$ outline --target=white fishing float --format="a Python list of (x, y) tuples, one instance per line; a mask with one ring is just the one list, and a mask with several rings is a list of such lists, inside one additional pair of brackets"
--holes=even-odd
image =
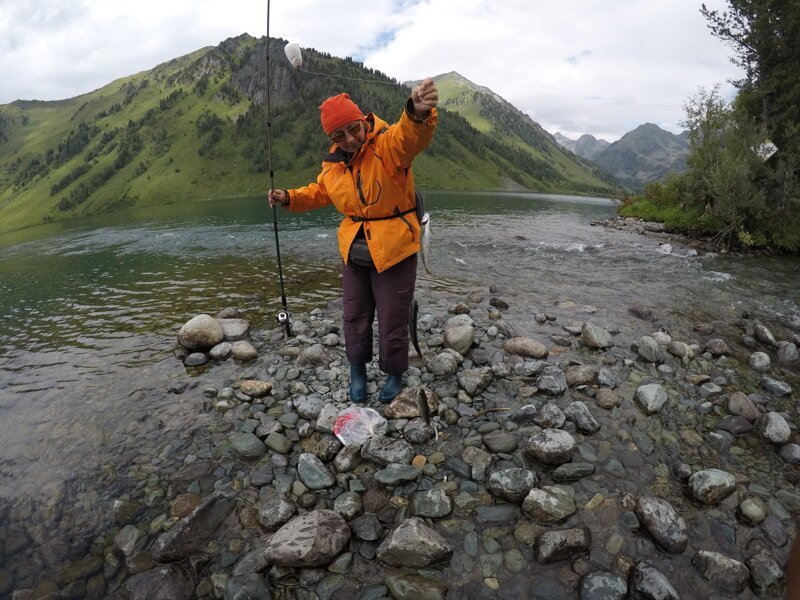
[(295, 70), (301, 70), (303, 65), (302, 52), (300, 46), (296, 43), (291, 42), (287, 44), (284, 49), (287, 58)]

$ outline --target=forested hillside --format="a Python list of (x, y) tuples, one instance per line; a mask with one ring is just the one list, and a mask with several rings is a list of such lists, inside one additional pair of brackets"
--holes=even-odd
[[(93, 92), (60, 102), (20, 101), (0, 107), (0, 231), (130, 207), (263, 194), (268, 186), (266, 142), (266, 40), (243, 35), (112, 83)], [(614, 188), (580, 165), (552, 161), (546, 149), (530, 148), (531, 141), (484, 133), (443, 105), (439, 129), (430, 148), (414, 163), (418, 187), (432, 189), (528, 189), (533, 191), (610, 194)], [(352, 81), (294, 71), (283, 55), (284, 40), (271, 40), (272, 73), (271, 84), (273, 159), (277, 186), (288, 187), (314, 179), (328, 144), (319, 124), (318, 107), (324, 98), (345, 90), (366, 111), (372, 111), (391, 122), (398, 117), (409, 91), (405, 86)], [(305, 49), (306, 66), (316, 72), (389, 82), (393, 80), (356, 62)]]

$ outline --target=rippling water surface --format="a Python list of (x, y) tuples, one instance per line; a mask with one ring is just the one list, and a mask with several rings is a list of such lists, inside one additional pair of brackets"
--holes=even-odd
[[(100, 492), (115, 485), (115, 467), (136, 444), (140, 431), (156, 432), (167, 425), (157, 417), (176, 409), (177, 397), (166, 393), (171, 384), (188, 376), (173, 354), (175, 334), (182, 323), (200, 312), (214, 313), (226, 306), (237, 306), (259, 331), (272, 327), (279, 304), (271, 215), (260, 200), (253, 199), (178, 206), (115, 215), (0, 235), (0, 499), (12, 502), (28, 497), (63, 498), (75, 486)], [(734, 257), (704, 254), (656, 239), (591, 225), (592, 220), (614, 216), (615, 208), (610, 200), (525, 194), (428, 194), (427, 203), (433, 218), (432, 269), (439, 279), (419, 276), (423, 312), (425, 294), (451, 294), (454, 302), (465, 287), (497, 285), (510, 297), (515, 324), (524, 332), (527, 320), (560, 300), (599, 307), (605, 323), (630, 321), (627, 309), (633, 304), (650, 305), (671, 327), (688, 329), (697, 319), (730, 318), (746, 312), (777, 321), (800, 320), (800, 265), (796, 258)], [(300, 215), (280, 213), (281, 245), (290, 308), (297, 311), (323, 304), (341, 294), (335, 227), (339, 218), (331, 209)], [(180, 430), (180, 412), (171, 428)]]

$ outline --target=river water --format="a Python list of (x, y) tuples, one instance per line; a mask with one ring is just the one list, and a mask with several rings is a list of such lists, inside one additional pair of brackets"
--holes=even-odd
[[(165, 431), (178, 432), (184, 416), (197, 410), (167, 393), (172, 385), (192, 378), (173, 354), (177, 329), (193, 315), (235, 305), (259, 332), (272, 328), (280, 303), (271, 215), (260, 199), (241, 199), (128, 212), (0, 235), (0, 508), (30, 503), (30, 509), (17, 513), (37, 520), (64, 499), (86, 508), (80, 518), (62, 521), (59, 526), (91, 532), (102, 518), (92, 508), (125, 491), (126, 482), (116, 477), (125, 461), (148, 444), (156, 444)], [(738, 257), (698, 252), (674, 241), (591, 225), (616, 213), (612, 200), (530, 194), (428, 193), (427, 206), (433, 216), (431, 266), (435, 279), (420, 271), (418, 290), (423, 313), (427, 296), (459, 298), (465, 289), (496, 287), (511, 305), (506, 318), (523, 336), (536, 313), (568, 301), (588, 308), (600, 306), (604, 323), (624, 332), (635, 319), (627, 309), (636, 303), (650, 307), (658, 318), (658, 326), (689, 333), (693, 323), (706, 320), (733, 320), (746, 313), (774, 326), (800, 322), (800, 259), (793, 257)], [(339, 218), (331, 209), (299, 215), (280, 212), (280, 241), (290, 310), (299, 312), (324, 304), (341, 294), (335, 228)]]

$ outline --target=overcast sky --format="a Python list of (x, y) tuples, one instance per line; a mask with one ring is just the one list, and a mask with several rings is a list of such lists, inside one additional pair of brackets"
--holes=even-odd
[[(679, 133), (684, 102), (702, 86), (721, 84), (724, 95), (733, 95), (728, 81), (741, 75), (728, 59), (733, 51), (711, 35), (699, 10), (701, 0), (561, 0), (557, 2), (533, 0), (271, 0), (270, 34), (339, 56), (351, 56), (402, 81), (455, 70), (479, 85), (487, 86), (525, 112), (552, 133), (559, 131), (574, 138), (586, 132), (612, 142), (641, 123), (650, 122)], [(258, 37), (266, 33), (267, 1), (231, 0), (137, 0), (129, 3), (110, 0), (0, 0), (0, 105), (18, 99), (56, 100), (95, 90), (117, 78), (151, 68), (160, 63), (245, 32)], [(705, 0), (710, 8), (726, 9), (725, 0)]]

